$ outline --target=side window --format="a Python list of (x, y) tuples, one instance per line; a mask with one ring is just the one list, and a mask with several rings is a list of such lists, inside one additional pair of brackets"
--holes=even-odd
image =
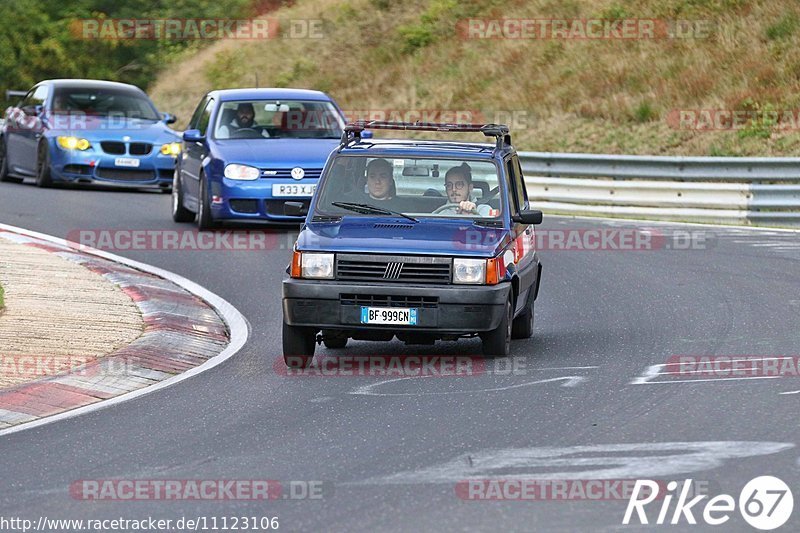
[(48, 85), (41, 85), (29, 91), (20, 104), (19, 107), (34, 106), (39, 105), (43, 105), (47, 97), (48, 93)]
[(198, 120), (198, 123), (196, 127), (200, 132), (201, 135), (205, 135), (209, 124), (210, 118), (214, 104), (214, 100), (209, 99)]
[(518, 155), (512, 155), (511, 163), (514, 171), (513, 175), (519, 203), (521, 209), (528, 209), (528, 201), (527, 188), (525, 184), (520, 162)]
[(197, 125), (202, 112), (205, 108), (208, 101), (208, 97), (204, 97), (200, 102), (197, 107), (193, 113), (191, 118), (187, 126), (187, 129), (197, 129)]
[(521, 195), (518, 185), (519, 179), (516, 166), (514, 164), (512, 159), (508, 159), (506, 162), (506, 169), (508, 188), (509, 198), (511, 206), (511, 210), (512, 214), (520, 213), (519, 212), (524, 204), (524, 199)]

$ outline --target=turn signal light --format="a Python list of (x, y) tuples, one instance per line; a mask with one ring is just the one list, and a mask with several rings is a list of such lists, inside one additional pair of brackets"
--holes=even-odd
[(505, 265), (502, 256), (487, 260), (486, 277), (486, 285), (493, 285), (498, 284), (501, 280), (505, 278), (506, 272)]
[(290, 276), (293, 278), (302, 278), (302, 253), (296, 250), (293, 252), (293, 256), (290, 271)]

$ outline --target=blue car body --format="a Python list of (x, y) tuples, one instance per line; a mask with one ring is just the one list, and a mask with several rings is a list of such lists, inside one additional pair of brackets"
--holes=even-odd
[[(177, 221), (189, 221), (194, 213), (199, 213), (198, 222), (202, 230), (222, 221), (264, 221), (282, 223), (300, 223), (304, 217), (285, 213), (284, 209), (286, 201), (300, 201), (308, 205), (328, 156), (339, 144), (340, 127), (335, 138), (221, 138), (214, 132), (214, 126), (221, 122), (226, 103), (245, 101), (293, 101), (329, 103), (338, 115), (336, 120), (344, 124), (344, 115), (334, 100), (324, 92), (296, 89), (236, 89), (211, 91), (201, 100), (184, 135), (183, 153), (178, 162), (173, 190), (173, 218)], [(259, 179), (247, 180), (231, 179), (225, 176), (225, 168), (230, 164), (254, 167), (260, 171)], [(301, 187), (305, 194), (290, 197), (275, 194), (275, 187)]]
[[(55, 183), (79, 183), (168, 190), (172, 184), (176, 155), (162, 153), (162, 146), (172, 144), (179, 148), (180, 135), (166, 125), (175, 121), (171, 115), (159, 113), (144, 92), (132, 85), (98, 80), (45, 80), (33, 87), (17, 105), (6, 110), (6, 119), (1, 132), (3, 162), (2, 177), (8, 180), (20, 181), (27, 177), (34, 177), (39, 185), (45, 186)], [(149, 118), (139, 118), (122, 113), (108, 115), (61, 107), (55, 103), (60, 94), (80, 93), (82, 91), (95, 91), (99, 94), (112, 92), (137, 100)], [(59, 137), (86, 140), (89, 146), (83, 149), (67, 148), (58, 142)]]
[[(534, 225), (541, 223), (542, 213), (530, 208), (519, 158), (511, 143), (507, 127), (500, 125), (470, 125), (471, 130), (498, 137), (496, 144), (409, 140), (365, 140), (358, 134), (366, 128), (457, 131), (459, 126), (393, 123), (355, 123), (346, 127), (356, 135), (345, 140), (328, 162), (295, 246), (287, 277), (283, 282), (283, 346), (286, 365), (303, 368), (310, 364), (318, 340), (330, 348), (343, 348), (349, 339), (386, 341), (395, 337), (410, 344), (431, 344), (438, 339), (454, 340), (466, 336), (481, 336), (486, 357), (508, 355), (510, 338), (527, 338), (532, 335), (534, 302), (539, 292), (542, 268), (536, 251)], [(435, 185), (463, 166), (484, 169), (484, 178), (463, 178), (460, 189), (471, 183), (476, 195), (468, 214), (459, 209), (444, 217), (441, 210), (456, 209), (465, 200), (451, 201)], [(362, 178), (371, 181), (368, 161), (392, 165), (391, 178), (396, 185), (387, 199), (364, 190)], [(461, 268), (484, 268), (475, 280), (467, 280), (456, 273)], [(306, 273), (306, 259), (321, 266)], [(382, 317), (372, 321), (372, 312)], [(450, 170), (439, 173), (439, 165)], [(478, 203), (488, 210), (478, 211)]]

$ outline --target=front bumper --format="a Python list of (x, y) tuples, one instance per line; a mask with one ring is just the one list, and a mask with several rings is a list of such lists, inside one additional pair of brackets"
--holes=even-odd
[[(108, 185), (138, 188), (147, 188), (154, 187), (163, 189), (172, 186), (175, 164), (175, 157), (163, 155), (154, 149), (153, 153), (144, 156), (110, 155), (94, 150), (88, 150), (84, 152), (64, 150), (51, 144), (51, 176), (54, 181), (65, 183)], [(115, 160), (119, 157), (138, 160), (139, 167), (124, 167), (116, 165)]]
[[(508, 282), (490, 286), (445, 285), (420, 285), (369, 283), (356, 284), (345, 282), (295, 279), (291, 278), (283, 281), (283, 306), (284, 320), (288, 325), (313, 327), (319, 329), (358, 330), (371, 330), (416, 333), (433, 333), (441, 335), (461, 335), (493, 330), (499, 326), (511, 286)], [(361, 307), (366, 304), (381, 307), (418, 308), (418, 324), (413, 326), (364, 324), (360, 323)]]
[(305, 179), (301, 180), (261, 178), (253, 181), (240, 181), (221, 178), (211, 182), (211, 194), (220, 200), (211, 204), (212, 215), (215, 220), (264, 220), (282, 222), (300, 223), (306, 218), (302, 216), (286, 216), (285, 211), (285, 202), (303, 202), (308, 208), (312, 195), (296, 196), (273, 196), (273, 185), (289, 187), (301, 187), (309, 188), (316, 185), (317, 179)]

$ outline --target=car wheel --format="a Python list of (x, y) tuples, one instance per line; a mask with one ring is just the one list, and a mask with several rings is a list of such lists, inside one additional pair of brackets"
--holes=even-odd
[(9, 175), (8, 168), (8, 164), (6, 154), (6, 149), (5, 142), (4, 138), (0, 137), (0, 182), (9, 182), (20, 183), (24, 180), (21, 178), (13, 177)]
[(326, 347), (330, 349), (342, 349), (346, 347), (348, 340), (347, 336), (334, 333), (329, 333), (323, 332), (323, 342)]
[(201, 174), (199, 186), (198, 203), (197, 223), (199, 230), (208, 230), (213, 229), (216, 225), (212, 217), (205, 174)]
[(524, 310), (513, 320), (512, 327), (512, 331), (511, 335), (512, 339), (525, 339), (529, 338), (533, 335), (534, 323), (534, 310), (533, 303), (530, 299)]
[(306, 368), (311, 364), (315, 350), (316, 338), (316, 331), (312, 328), (293, 326), (283, 323), (282, 340), (284, 361), (287, 367), (299, 369)]
[(38, 187), (45, 188), (53, 186), (51, 171), (50, 154), (48, 144), (43, 142), (39, 144), (37, 162), (37, 171), (36, 184)]
[(175, 222), (191, 222), (195, 219), (195, 214), (184, 207), (184, 200), (181, 182), (178, 171), (176, 170), (173, 180), (172, 193), (172, 217)]
[(496, 329), (481, 334), (483, 355), (487, 358), (504, 357), (509, 356), (513, 313), (513, 309), (510, 297), (506, 302), (504, 313), (499, 325)]

